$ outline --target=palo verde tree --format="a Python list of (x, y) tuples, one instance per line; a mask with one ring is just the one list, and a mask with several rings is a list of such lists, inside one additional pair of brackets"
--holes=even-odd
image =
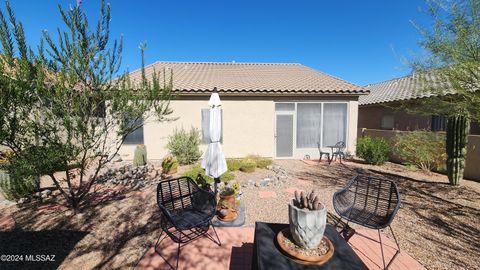
[[(64, 26), (57, 29), (56, 36), (45, 31), (38, 49), (33, 50), (27, 43), (22, 25), (16, 18), (10, 4), (6, 1), (6, 11), (0, 11), (0, 40), (2, 48), (0, 62), (0, 145), (10, 148), (16, 154), (6, 168), (13, 178), (20, 179), (30, 176), (48, 176), (74, 210), (76, 212), (85, 201), (87, 195), (95, 183), (99, 172), (118, 151), (126, 136), (148, 121), (167, 121), (172, 111), (169, 107), (172, 86), (171, 75), (166, 76), (165, 72), (153, 72), (152, 78), (147, 78), (143, 69), (141, 79), (135, 81), (131, 80), (126, 72), (122, 74), (119, 70), (121, 61), (122, 41), (110, 41), (109, 26), (111, 18), (110, 7), (102, 1), (100, 17), (95, 26), (91, 27), (80, 4), (67, 10), (59, 6), (59, 10)], [(141, 46), (142, 63), (145, 46)]]
[(426, 97), (410, 103), (407, 105), (412, 112), (422, 112), (426, 114), (443, 116), (447, 118), (446, 140), (447, 166), (447, 174), (451, 184), (458, 185), (463, 176), (465, 164), (467, 140), (469, 132), (470, 121), (480, 121), (480, 0), (437, 1), (427, 1), (429, 14), (433, 20), (432, 27), (418, 27), (423, 37), (420, 45), (427, 51), (427, 56), (412, 62), (413, 69), (423, 81), (422, 95)]

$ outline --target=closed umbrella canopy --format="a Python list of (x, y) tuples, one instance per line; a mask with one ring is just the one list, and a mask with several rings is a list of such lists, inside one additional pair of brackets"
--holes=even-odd
[(220, 143), (222, 127), (221, 114), (221, 108), (220, 110), (221, 102), (218, 93), (213, 92), (208, 103), (210, 107), (210, 124), (209, 128), (210, 138), (210, 142), (208, 148), (202, 161), (202, 166), (205, 170), (206, 174), (214, 178), (218, 178), (227, 171), (227, 166), (221, 143)]

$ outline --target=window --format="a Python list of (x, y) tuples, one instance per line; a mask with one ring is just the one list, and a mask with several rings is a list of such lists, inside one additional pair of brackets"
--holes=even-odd
[(322, 146), (325, 147), (335, 145), (336, 143), (341, 141), (346, 142), (347, 118), (347, 104), (343, 103), (324, 103), (323, 116), (323, 142)]
[[(135, 130), (131, 133), (127, 135), (124, 141), (124, 144), (144, 144), (144, 138), (143, 123), (143, 119), (137, 119), (136, 121), (130, 122), (129, 126), (139, 126), (140, 124), (140, 127)], [(127, 121), (129, 120), (124, 120)]]
[(394, 117), (391, 115), (383, 115), (381, 119), (381, 129), (385, 129), (390, 130), (394, 128)]
[(297, 129), (296, 134), (297, 140), (297, 148), (317, 148), (320, 141), (321, 121), (322, 120), (321, 115), (321, 103), (299, 103), (297, 106)]
[(440, 116), (432, 116), (432, 131), (445, 131), (446, 129), (446, 117)]
[(295, 104), (293, 103), (275, 103), (275, 111), (294, 111), (295, 109)]
[[(201, 124), (202, 130), (202, 143), (206, 144), (210, 143), (210, 109), (202, 109), (201, 112), (201, 120), (202, 126)], [(222, 126), (221, 134), (220, 138), (220, 142), (223, 142), (223, 110), (220, 110), (220, 114)]]

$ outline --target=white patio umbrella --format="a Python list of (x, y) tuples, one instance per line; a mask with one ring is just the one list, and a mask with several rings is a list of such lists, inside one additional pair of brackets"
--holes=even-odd
[(210, 107), (210, 111), (209, 115), (210, 117), (209, 126), (210, 142), (206, 151), (204, 157), (202, 161), (202, 166), (205, 170), (206, 175), (213, 177), (215, 181), (214, 186), (215, 195), (217, 192), (217, 183), (219, 182), (219, 178), (223, 173), (227, 171), (227, 166), (221, 143), (220, 144), (222, 126), (221, 115), (221, 103), (219, 95), (215, 88), (209, 100), (208, 104)]

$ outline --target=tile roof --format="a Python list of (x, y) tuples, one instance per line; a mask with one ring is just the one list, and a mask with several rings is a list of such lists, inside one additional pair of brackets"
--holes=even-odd
[[(219, 92), (238, 95), (253, 94), (269, 95), (284, 94), (326, 94), (361, 95), (369, 92), (364, 88), (315, 70), (300, 64), (288, 63), (283, 64), (265, 63), (206, 62), (156, 62), (144, 68), (147, 78), (151, 77), (152, 72), (161, 72), (165, 71), (168, 76), (173, 71), (173, 82), (174, 90), (180, 94), (209, 94), (215, 86)], [(130, 73), (130, 78), (134, 81), (139, 81), (141, 77), (141, 69)]]
[[(432, 83), (437, 85), (434, 87), (438, 87), (442, 82), (436, 79), (436, 77), (430, 74), (418, 75), (420, 74), (415, 74), (407, 76), (389, 80), (365, 86), (370, 92), (370, 94), (359, 97), (359, 105), (364, 105), (384, 103), (390, 102), (423, 98), (435, 95), (425, 90), (431, 87)], [(448, 94), (448, 91), (444, 92)]]

